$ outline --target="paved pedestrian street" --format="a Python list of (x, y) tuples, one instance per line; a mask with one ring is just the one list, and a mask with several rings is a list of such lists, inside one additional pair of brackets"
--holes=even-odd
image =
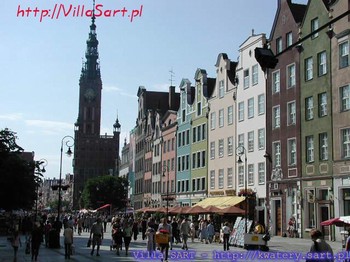
[[(169, 261), (265, 261), (272, 260), (279, 261), (305, 261), (304, 257), (308, 251), (311, 244), (311, 240), (307, 239), (272, 237), (269, 243), (270, 252), (263, 252), (252, 250), (248, 250), (238, 247), (230, 247), (230, 251), (224, 252), (222, 244), (217, 243), (207, 244), (201, 243), (196, 239), (194, 243), (190, 241), (188, 245), (189, 250), (185, 251), (181, 249), (181, 244), (174, 244), (173, 250), (169, 250)], [(44, 244), (40, 247), (38, 261), (42, 262), (71, 261), (77, 261), (81, 262), (90, 261), (135, 261), (139, 262), (154, 261), (161, 261), (161, 255), (158, 251), (150, 256), (146, 250), (146, 240), (141, 240), (141, 234), (138, 235), (137, 241), (131, 240), (129, 255), (125, 255), (124, 248), (119, 256), (117, 256), (115, 250), (111, 250), (110, 246), (111, 242), (111, 233), (109, 227), (106, 234), (105, 233), (99, 257), (90, 255), (90, 249), (86, 246), (89, 236), (89, 232), (83, 232), (81, 236), (75, 234), (74, 238), (75, 254), (69, 260), (64, 257), (63, 237), (61, 237), (61, 248), (57, 249), (46, 248)], [(6, 237), (0, 237), (0, 262), (13, 262), (13, 250), (10, 244)], [(26, 255), (24, 245), (24, 236), (21, 236), (22, 246), (18, 251), (17, 262), (31, 261), (31, 255)], [(342, 251), (341, 242), (328, 242), (332, 247), (335, 255)]]

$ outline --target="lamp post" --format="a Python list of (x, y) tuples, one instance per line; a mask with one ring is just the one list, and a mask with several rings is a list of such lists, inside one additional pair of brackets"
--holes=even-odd
[(36, 174), (40, 176), (37, 176), (37, 179), (36, 184), (37, 182), (36, 189), (36, 197), (35, 214), (35, 221), (37, 221), (38, 207), (39, 183), (43, 182), (42, 181), (41, 177), (38, 177), (43, 175), (41, 174), (46, 172), (45, 166), (46, 167), (48, 163), (49, 162), (45, 159), (41, 159), (37, 161), (36, 162)]
[(168, 219), (169, 202), (169, 168), (168, 166), (164, 166), (163, 169), (163, 177), (165, 177), (165, 172), (167, 172), (166, 191), (166, 219)]
[(62, 138), (60, 152), (60, 171), (59, 176), (58, 195), (58, 219), (60, 219), (61, 201), (62, 180), (62, 161), (63, 149), (64, 143), (68, 148), (67, 153), (66, 151), (67, 156), (71, 156), (73, 152), (71, 151), (71, 147), (74, 146), (74, 138), (71, 136), (67, 135)]
[(237, 163), (240, 164), (244, 163), (243, 162), (241, 158), (244, 154), (244, 161), (245, 165), (244, 169), (245, 173), (245, 232), (247, 235), (248, 231), (248, 225), (247, 227), (248, 219), (248, 206), (247, 181), (247, 152), (244, 146), (238, 146), (236, 149), (236, 154), (238, 157)]

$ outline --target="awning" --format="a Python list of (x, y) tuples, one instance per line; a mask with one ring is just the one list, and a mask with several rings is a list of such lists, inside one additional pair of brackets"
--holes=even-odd
[(245, 197), (235, 196), (226, 196), (222, 197), (210, 197), (203, 200), (197, 203), (195, 206), (200, 206), (205, 208), (206, 207), (211, 206), (215, 206), (219, 208), (224, 208), (230, 206), (234, 206), (244, 201), (245, 199)]

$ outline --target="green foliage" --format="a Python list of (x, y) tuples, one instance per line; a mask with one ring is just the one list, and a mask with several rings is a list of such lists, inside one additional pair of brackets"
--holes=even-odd
[(95, 209), (105, 204), (112, 204), (113, 208), (119, 209), (124, 208), (127, 202), (127, 193), (128, 183), (127, 179), (123, 177), (105, 176), (101, 176), (95, 178), (89, 179), (86, 184), (82, 193), (82, 201), (85, 208), (91, 209)]
[(16, 141), (17, 138), (16, 133), (6, 128), (6, 129), (0, 131), (0, 189), (1, 187), (0, 196), (0, 207), (6, 210), (23, 209), (32, 209), (36, 196), (37, 187), (41, 181), (42, 174), (40, 168), (40, 163), (32, 161), (29, 162), (20, 157), (24, 149), (17, 144)]

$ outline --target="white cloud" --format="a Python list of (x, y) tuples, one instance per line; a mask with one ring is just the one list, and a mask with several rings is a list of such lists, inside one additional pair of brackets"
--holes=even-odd
[(103, 87), (103, 89), (105, 92), (115, 92), (122, 96), (130, 97), (134, 98), (138, 98), (137, 97), (135, 94), (131, 94), (123, 91), (124, 90), (116, 86), (107, 86)]
[(37, 130), (29, 130), (29, 132), (38, 132), (38, 130), (42, 133), (51, 134), (58, 134), (68, 132), (72, 132), (73, 129), (74, 131), (74, 126), (72, 123), (60, 122), (53, 121), (39, 120), (25, 120), (25, 124), (30, 127), (39, 129)]
[(23, 114), (21, 113), (14, 113), (10, 114), (0, 115), (0, 119), (4, 120), (8, 120), (12, 121), (21, 120), (23, 118)]

